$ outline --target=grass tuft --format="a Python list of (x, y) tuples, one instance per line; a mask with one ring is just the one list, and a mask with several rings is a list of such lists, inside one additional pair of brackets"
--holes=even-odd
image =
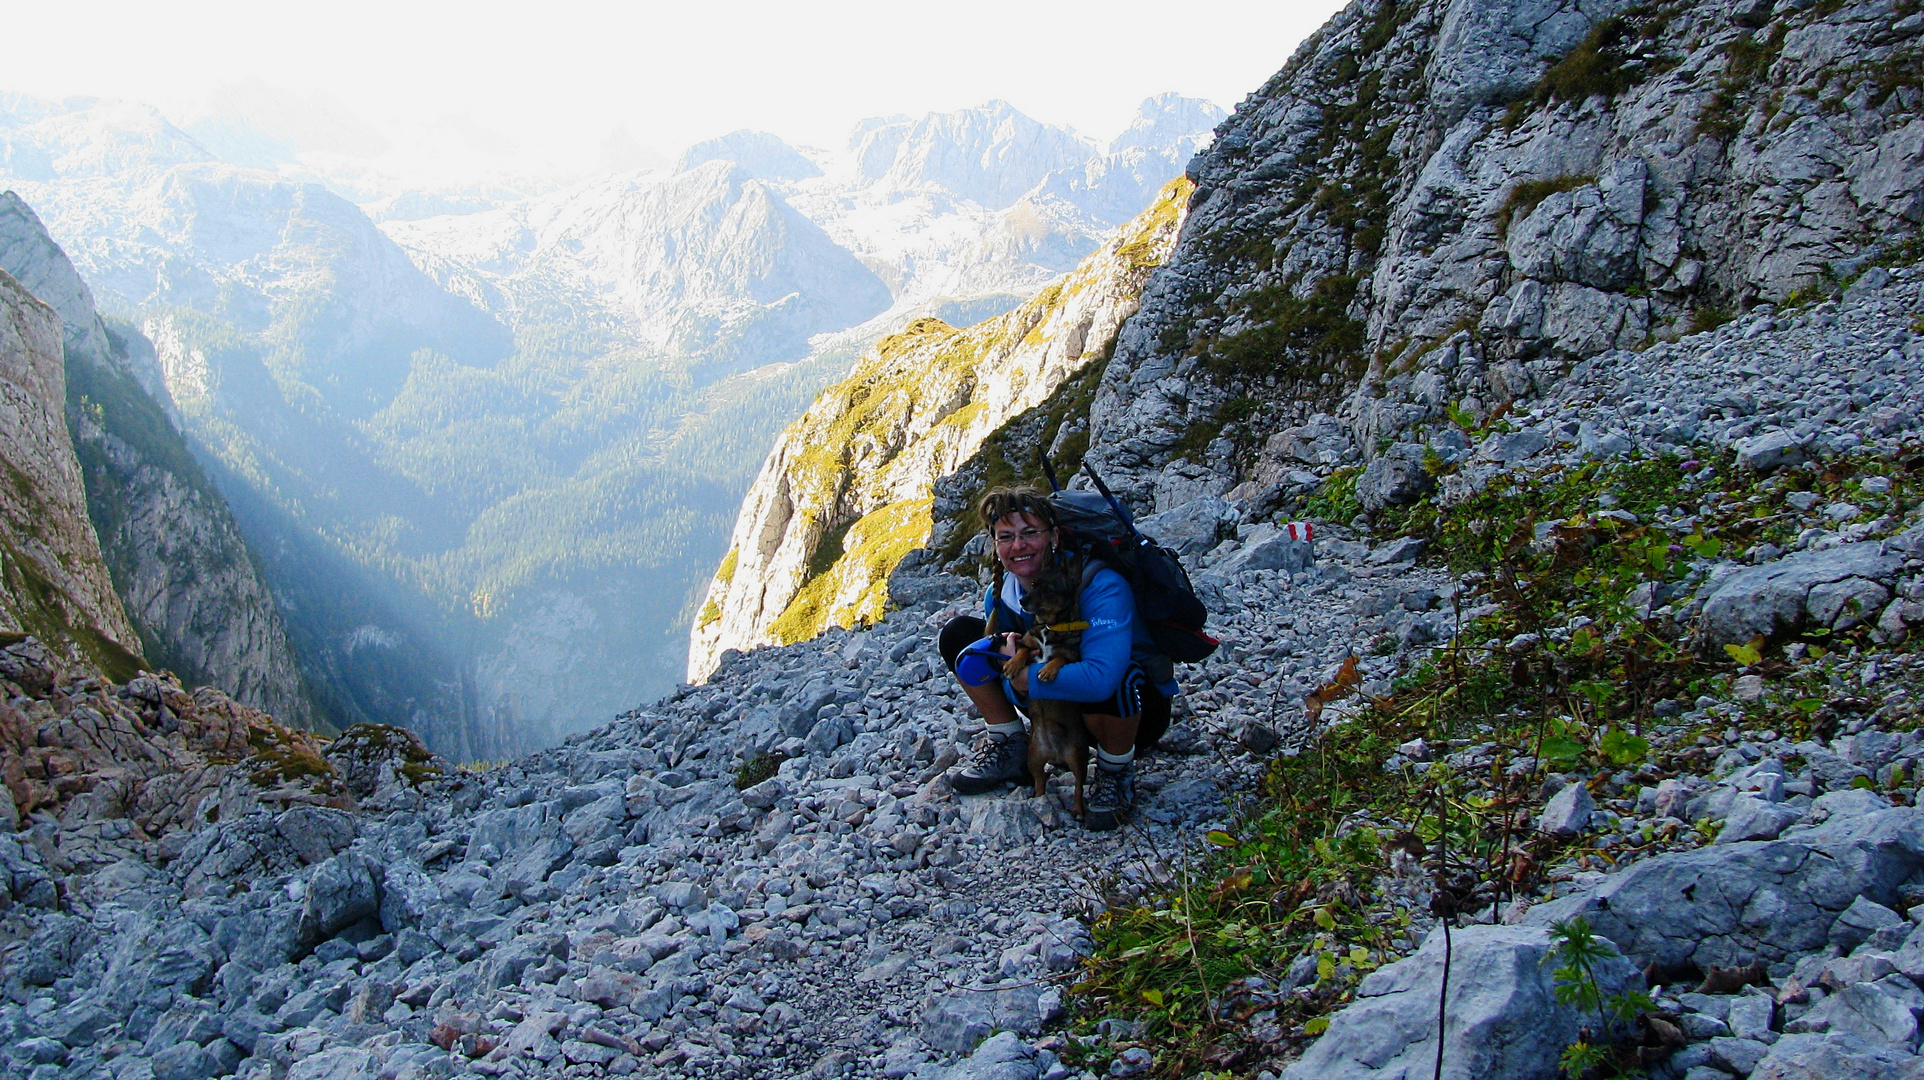
[(745, 790), (769, 779), (776, 775), (783, 760), (780, 756), (768, 753), (758, 753), (744, 760), (737, 769), (733, 783), (736, 790)]

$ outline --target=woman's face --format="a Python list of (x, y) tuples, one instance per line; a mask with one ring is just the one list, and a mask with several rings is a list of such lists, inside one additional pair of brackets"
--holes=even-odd
[(1020, 512), (998, 519), (991, 531), (991, 538), (1002, 567), (1026, 586), (1032, 583), (1049, 566), (1050, 550), (1055, 538), (1054, 531), (1035, 515)]

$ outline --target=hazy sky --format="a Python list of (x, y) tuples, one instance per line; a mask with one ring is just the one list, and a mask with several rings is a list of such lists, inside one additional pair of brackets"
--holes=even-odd
[(853, 121), (867, 116), (957, 108), (1000, 97), (1040, 120), (1071, 125), (1101, 139), (1120, 129), (1140, 99), (1170, 89), (1231, 108), (1284, 64), (1295, 45), (1339, 6), (1334, 0), (1191, 0), (1182, 4), (1079, 0), (978, 0), (965, 4), (859, 0), (720, 3), (477, 2), (428, 4), (407, 0), (349, 0), (299, 5), (223, 0), (21, 4), (8, 15), (11, 49), (0, 88), (47, 96), (78, 94), (133, 98), (161, 105), (172, 116), (222, 84), (254, 79), (304, 95), (324, 93), (393, 136), (435, 122), (498, 140), (531, 163), (586, 160), (620, 127), (642, 145), (671, 155), (689, 142), (746, 126), (772, 131), (794, 142), (839, 146)]

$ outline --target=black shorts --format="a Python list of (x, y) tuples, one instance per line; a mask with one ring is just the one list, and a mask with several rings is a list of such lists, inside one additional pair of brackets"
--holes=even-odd
[[(1171, 721), (1171, 702), (1150, 682), (1140, 666), (1132, 662), (1114, 696), (1099, 702), (1078, 702), (1085, 714), (1124, 716), (1141, 715), (1136, 743), (1139, 750), (1148, 750), (1166, 733)], [(939, 651), (952, 674), (959, 654), (971, 644), (985, 636), (986, 622), (976, 616), (959, 616), (941, 629), (937, 643)]]

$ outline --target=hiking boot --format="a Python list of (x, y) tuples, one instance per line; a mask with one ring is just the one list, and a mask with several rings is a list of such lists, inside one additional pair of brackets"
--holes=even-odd
[(1085, 803), (1084, 826), (1092, 831), (1104, 831), (1116, 829), (1129, 815), (1134, 800), (1133, 762), (1117, 770), (1110, 770), (1098, 765)]
[(1020, 780), (1028, 775), (1026, 762), (1028, 742), (1026, 734), (1004, 735), (986, 733), (973, 747), (968, 758), (950, 773), (951, 786), (956, 793), (966, 795), (980, 794), (994, 789), (1008, 782)]

